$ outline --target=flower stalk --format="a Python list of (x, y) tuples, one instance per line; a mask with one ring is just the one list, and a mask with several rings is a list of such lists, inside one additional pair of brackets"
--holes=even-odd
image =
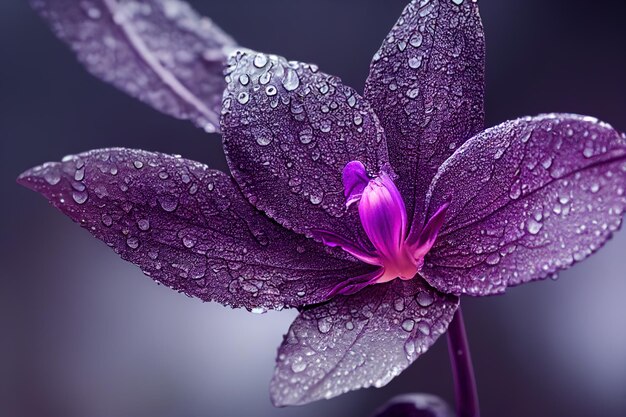
[(448, 348), (455, 388), (456, 405), (457, 417), (480, 417), (478, 396), (471, 356), (461, 309), (459, 306), (448, 329)]

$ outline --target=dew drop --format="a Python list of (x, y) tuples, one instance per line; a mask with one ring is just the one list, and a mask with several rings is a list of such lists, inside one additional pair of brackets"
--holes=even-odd
[(277, 89), (276, 87), (272, 85), (268, 85), (265, 90), (267, 96), (275, 96), (277, 93)]
[(407, 97), (411, 98), (409, 99), (414, 99), (418, 97), (420, 90), (417, 86), (416, 88), (409, 89), (406, 93)]
[(187, 248), (191, 248), (195, 246), (196, 242), (192, 237), (186, 236), (182, 238), (182, 241), (183, 245)]
[(521, 196), (522, 192), (521, 187), (519, 181), (517, 181), (510, 187), (509, 197), (514, 200), (518, 199)]
[(50, 185), (55, 185), (59, 183), (61, 179), (60, 173), (56, 170), (49, 170), (44, 173), (44, 180)]
[(331, 330), (332, 326), (332, 320), (330, 317), (326, 317), (318, 320), (317, 324), (318, 328), (319, 331), (324, 334), (328, 333)]
[(109, 227), (112, 225), (113, 221), (111, 216), (107, 214), (102, 214), (101, 216), (101, 220), (104, 226)]
[(162, 209), (166, 211), (167, 212), (172, 212), (177, 209), (178, 204), (178, 200), (174, 196), (168, 195), (164, 195), (158, 197), (159, 204), (161, 205)]
[(246, 74), (243, 74), (239, 76), (239, 81), (242, 86), (246, 86), (248, 85), (250, 81), (250, 77)]
[(421, 46), (423, 41), (423, 37), (421, 33), (415, 33), (410, 39), (409, 41), (410, 45), (416, 48)]
[(248, 103), (250, 98), (248, 93), (244, 91), (243, 91), (239, 93), (237, 97), (237, 101), (241, 104), (245, 104), (244, 105)]
[(259, 136), (258, 138), (257, 136), (256, 142), (261, 146), (265, 146), (269, 145), (272, 141), (272, 137), (268, 136)]
[(85, 192), (76, 192), (76, 191), (72, 193), (73, 200), (78, 204), (83, 204), (87, 201), (88, 197), (88, 194)]
[(288, 91), (293, 91), (298, 88), (299, 84), (300, 86), (300, 81), (298, 75), (296, 71), (290, 68), (288, 68), (285, 76), (283, 79), (282, 83), (284, 88)]
[(254, 66), (258, 68), (263, 68), (268, 62), (268, 57), (264, 54), (260, 53), (256, 55), (253, 62)]
[(135, 160), (133, 163), (134, 167), (137, 169), (141, 169), (143, 166), (143, 162), (139, 161), (140, 160)]
[(304, 371), (307, 367), (307, 363), (302, 360), (302, 358), (299, 358), (299, 360), (294, 360), (291, 365), (291, 368), (294, 373), (298, 373)]
[(74, 179), (77, 181), (81, 181), (84, 179), (85, 173), (84, 168), (80, 168), (75, 171)]
[(407, 319), (403, 321), (401, 325), (402, 329), (408, 332), (411, 332), (413, 329), (415, 325), (415, 321), (412, 319)]
[(533, 235), (537, 235), (543, 226), (543, 224), (539, 222), (532, 218), (528, 220), (527, 225), (527, 229), (529, 233)]
[(417, 325), (419, 332), (427, 336), (430, 335), (431, 331), (431, 330), (429, 326), (426, 322), (419, 322)]
[(322, 202), (323, 198), (323, 194), (317, 194), (311, 193), (309, 197), (310, 202), (315, 205), (319, 205)]
[(137, 249), (139, 246), (139, 240), (135, 237), (128, 237), (126, 241), (127, 246), (132, 249)]
[(139, 219), (137, 223), (138, 228), (143, 231), (147, 231), (150, 227), (150, 225), (149, 220), (145, 219)]
[(421, 56), (419, 57), (411, 57), (408, 62), (409, 67), (413, 69), (417, 69), (421, 66), (422, 62), (422, 60)]
[(492, 254), (485, 259), (486, 263), (490, 265), (496, 265), (500, 262), (501, 258), (499, 254), (495, 253), (493, 254)]
[(308, 128), (305, 128), (300, 132), (299, 137), (301, 143), (306, 144), (310, 143), (313, 139), (313, 134), (312, 129)]
[(427, 307), (433, 304), (434, 300), (432, 296), (429, 292), (425, 291), (422, 291), (417, 294), (416, 299), (419, 305), (423, 307)]

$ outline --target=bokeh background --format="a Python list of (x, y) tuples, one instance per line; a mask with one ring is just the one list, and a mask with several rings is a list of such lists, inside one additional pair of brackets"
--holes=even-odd
[[(100, 147), (122, 146), (176, 153), (226, 170), (219, 136), (205, 134), (188, 123), (166, 117), (89, 76), (22, 0), (0, 0), (0, 355), (0, 416), (19, 417), (365, 417), (395, 394), (418, 391), (438, 394), (451, 402), (453, 393), (444, 339), (386, 388), (364, 390), (299, 408), (275, 409), (270, 405), (267, 388), (276, 348), (295, 313), (290, 311), (256, 315), (194, 300), (158, 286), (52, 208), (42, 198), (15, 185), (15, 177), (25, 168), (69, 154)], [(626, 234), (624, 230), (596, 256), (562, 274), (560, 279), (513, 288), (504, 296), (463, 301), (485, 417), (626, 416)], [(487, 39), (487, 124), (492, 125), (517, 116), (552, 111), (563, 111), (594, 115), (626, 131), (626, 3), (621, 0), (481, 0), (481, 6)], [(370, 59), (408, 0), (260, 0), (196, 1), (191, 2), (247, 47), (314, 63), (360, 90), (363, 86)]]

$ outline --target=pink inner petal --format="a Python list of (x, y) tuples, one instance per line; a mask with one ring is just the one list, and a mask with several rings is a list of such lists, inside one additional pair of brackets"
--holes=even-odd
[(423, 259), (434, 244), (441, 228), (444, 222), (446, 213), (450, 203), (444, 203), (429, 220), (419, 234), (413, 234), (408, 238), (406, 243), (410, 248), (416, 260)]
[(346, 198), (346, 206), (348, 207), (354, 203), (360, 201), (363, 191), (369, 182), (369, 178), (366, 172), (364, 165), (358, 161), (351, 161), (344, 167), (343, 176), (344, 194)]
[(340, 247), (345, 251), (352, 255), (356, 258), (366, 263), (373, 265), (381, 265), (380, 261), (376, 254), (369, 251), (358, 243), (350, 241), (334, 233), (319, 229), (313, 229), (312, 232), (314, 236), (321, 239), (325, 245), (332, 247)]
[(407, 217), (404, 203), (399, 191), (390, 177), (382, 172), (380, 176), (370, 181), (363, 193), (359, 206), (359, 213), (362, 225), (368, 237), (382, 258), (393, 259), (399, 255), (406, 232), (407, 226)]
[(375, 284), (384, 273), (384, 268), (379, 268), (371, 272), (349, 279), (334, 287), (327, 295), (329, 298), (339, 294), (344, 295), (350, 295), (359, 291), (369, 285)]

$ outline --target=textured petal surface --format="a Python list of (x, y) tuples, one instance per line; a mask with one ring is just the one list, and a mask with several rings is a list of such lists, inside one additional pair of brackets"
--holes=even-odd
[(484, 36), (476, 2), (468, 0), (414, 0), (409, 4), (375, 56), (366, 85), (365, 95), (378, 115), (387, 137), (391, 164), (399, 176), (396, 182), (403, 196), (414, 227), (421, 227), (426, 219), (424, 205), (427, 190), (438, 168), (454, 150), (483, 128), (484, 118), (483, 102), (484, 88)]
[(276, 405), (289, 405), (302, 404), (324, 398), (330, 398), (355, 389), (373, 386), (380, 387), (385, 385), (428, 349), (447, 328), (458, 305), (458, 298), (440, 294), (418, 279), (408, 281), (396, 280), (388, 283), (372, 285), (353, 295), (336, 297), (328, 303), (302, 312), (292, 325), (278, 353), (277, 366), (271, 386), (272, 399)]
[(369, 268), (334, 258), (328, 252), (333, 250), (283, 228), (263, 215), (245, 200), (232, 179), (199, 163), (167, 155), (124, 149), (104, 149), (66, 158), (60, 163), (49, 163), (28, 171), (19, 178), (20, 183), (43, 194), (55, 206), (112, 248), (124, 259), (139, 265), (145, 273), (164, 285), (206, 301), (216, 301), (226, 305), (260, 310), (320, 302), (335, 285), (344, 280), (368, 272)]
[(387, 160), (385, 139), (377, 119), (370, 107), (354, 90), (343, 85), (339, 79), (320, 72), (316, 66), (287, 61), (279, 57), (251, 52), (237, 52), (230, 63), (227, 92), (225, 96), (222, 123), (225, 150), (231, 171), (244, 193), (255, 206), (290, 229), (309, 235), (311, 228), (323, 229), (351, 239), (360, 229), (357, 210), (346, 211), (342, 173), (347, 163), (356, 160), (362, 162), (370, 174), (377, 173)]
[(31, 4), (50, 25), (56, 35), (70, 45), (80, 60), (91, 73), (162, 112), (178, 118), (188, 119), (210, 132), (218, 130), (222, 95), (225, 85), (223, 75), (228, 49), (235, 46), (234, 41), (208, 19), (200, 17), (190, 6), (179, 0), (86, 0), (30, 0)]
[(435, 210), (446, 201), (451, 201), (444, 225), (434, 246), (427, 257), (422, 273), (432, 285), (444, 292), (483, 295), (502, 292), (508, 286), (551, 276), (588, 256), (602, 246), (620, 226), (626, 203), (626, 140), (610, 126), (589, 117), (553, 114), (510, 121), (490, 129), (471, 139), (442, 166), (431, 187), (430, 210)]
[(372, 417), (455, 417), (454, 413), (447, 403), (440, 398), (429, 394), (406, 394), (395, 397), (378, 410)]

